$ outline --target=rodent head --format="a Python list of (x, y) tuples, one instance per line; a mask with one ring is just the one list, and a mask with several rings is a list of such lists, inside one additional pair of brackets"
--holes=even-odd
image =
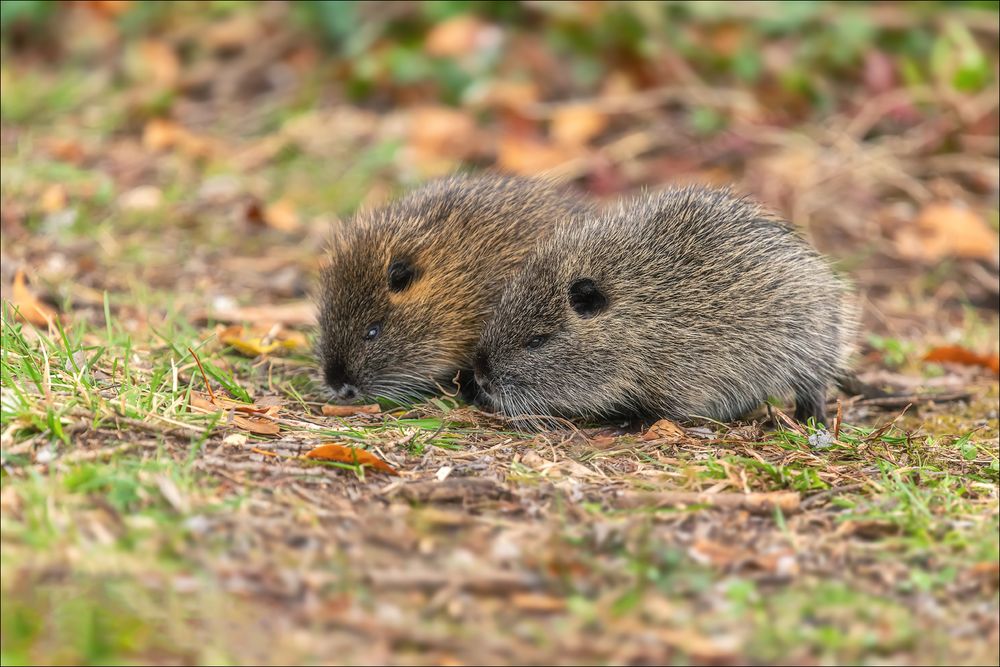
[(419, 238), (409, 237), (384, 219), (358, 218), (335, 238), (329, 264), (323, 271), (320, 304), (320, 337), (317, 351), (325, 383), (339, 400), (379, 396), (403, 400), (434, 389), (436, 383), (449, 383), (451, 373), (471, 348), (474, 324), (464, 324), (465, 311), (455, 306), (464, 298), (460, 288), (443, 297), (434, 282), (443, 268), (435, 262), (435, 254), (423, 247)]
[(487, 323), (474, 357), (474, 367), (477, 382), (490, 403), (502, 412), (513, 417), (532, 416), (524, 421), (530, 426), (551, 425), (542, 415), (574, 415), (601, 411), (606, 400), (593, 401), (593, 391), (606, 386), (615, 374), (607, 365), (616, 356), (611, 344), (615, 337), (607, 330), (615, 306), (614, 297), (600, 272), (579, 261), (566, 261), (566, 253), (553, 250), (534, 257), (504, 292), (491, 320)]

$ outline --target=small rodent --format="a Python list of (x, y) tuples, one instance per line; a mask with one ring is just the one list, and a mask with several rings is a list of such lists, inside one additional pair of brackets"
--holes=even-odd
[(506, 287), (475, 353), (475, 376), (486, 403), (508, 415), (605, 416), (735, 419), (772, 397), (795, 397), (795, 418), (825, 422), (825, 392), (844, 367), (855, 331), (855, 314), (846, 285), (833, 272), (825, 259), (793, 230), (752, 201), (725, 190), (691, 187), (640, 195), (573, 224), (562, 224), (524, 263), (516, 278)]
[(544, 180), (494, 175), (454, 176), (434, 181), (385, 206), (357, 213), (334, 230), (328, 264), (322, 271), (319, 286), (319, 336), (317, 352), (326, 384), (338, 400), (380, 396), (398, 400), (408, 400), (442, 385), (450, 387), (459, 370), (467, 372), (466, 392), (471, 384), (471, 359), (474, 346), (501, 290), (525, 256), (561, 219), (587, 211), (588, 203)]

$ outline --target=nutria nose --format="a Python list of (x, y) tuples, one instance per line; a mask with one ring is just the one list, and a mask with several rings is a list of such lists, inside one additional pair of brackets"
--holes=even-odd
[(323, 371), (323, 375), (327, 385), (336, 392), (343, 390), (345, 385), (351, 385), (351, 380), (347, 375), (347, 370), (340, 361), (332, 361), (327, 363), (326, 367)]
[(476, 374), (481, 378), (489, 376), (491, 369), (487, 354), (482, 349), (476, 352), (474, 359), (474, 369)]

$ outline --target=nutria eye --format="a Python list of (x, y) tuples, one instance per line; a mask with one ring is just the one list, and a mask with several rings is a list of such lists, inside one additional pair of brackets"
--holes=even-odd
[(539, 347), (547, 340), (548, 336), (540, 335), (532, 337), (525, 342), (525, 347), (529, 349), (536, 349)]
[(400, 292), (406, 289), (412, 282), (415, 275), (415, 271), (411, 265), (405, 261), (398, 260), (391, 263), (388, 268), (388, 286), (390, 291), (395, 292)]
[(376, 323), (369, 326), (363, 338), (366, 341), (370, 341), (376, 339), (380, 334), (382, 329), (381, 324)]

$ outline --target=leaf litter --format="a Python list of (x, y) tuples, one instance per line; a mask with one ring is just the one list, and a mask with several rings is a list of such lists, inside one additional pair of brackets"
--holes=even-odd
[[(546, 36), (463, 9), (436, 23), (399, 5), (383, 18), (412, 37), (398, 46), (381, 34), (361, 35), (339, 59), (285, 25), (285, 2), (205, 13), (179, 4), (141, 40), (127, 37), (128, 2), (61, 5), (58, 14), (80, 24), (60, 48), (74, 56), (101, 42), (116, 56), (99, 98), (113, 131), (100, 133), (90, 102), (51, 125), (6, 116), (23, 72), (45, 71), (19, 50), (4, 76), (4, 173), (30, 166), (23, 192), (3, 180), (3, 287), (13, 285), (7, 266), (25, 266), (75, 323), (63, 344), (52, 333), (24, 331), (29, 347), (4, 345), (3, 519), (4, 604), (50, 620), (32, 642), (32, 660), (50, 658), (65, 617), (108, 619), (119, 592), (103, 597), (80, 585), (111, 559), (133, 633), (102, 625), (107, 662), (230, 662), (499, 663), (983, 662), (996, 656), (996, 381), (975, 367), (943, 359), (933, 368), (910, 349), (898, 354), (891, 371), (921, 387), (948, 381), (955, 403), (916, 403), (894, 421), (872, 402), (844, 400), (833, 434), (797, 424), (782, 410), (736, 425), (659, 423), (527, 434), (445, 397), (399, 411), (329, 413), (301, 348), (282, 344), (316, 324), (305, 288), (314, 276), (317, 251), (333, 218), (386, 198), (415, 179), (473, 164), (560, 175), (598, 194), (613, 195), (679, 178), (731, 184), (762, 199), (841, 260), (865, 294), (865, 327), (890, 339), (954, 341), (988, 361), (995, 348), (995, 80), (977, 94), (938, 88), (968, 61), (995, 64), (995, 17), (968, 8), (948, 18), (977, 36), (969, 59), (948, 58), (934, 67), (875, 43), (831, 78), (823, 61), (810, 60), (813, 32), (842, 24), (825, 4), (795, 30), (759, 42), (760, 7), (749, 7), (740, 21), (677, 20), (685, 38), (667, 44), (621, 41), (602, 26), (630, 24), (631, 7), (520, 4)], [(250, 397), (281, 395), (280, 402), (225, 397), (214, 374), (201, 392), (184, 387), (190, 366), (172, 346), (205, 342), (218, 322), (233, 325), (224, 344), (196, 348)], [(870, 31), (926, 30), (927, 44), (939, 43), (938, 28), (894, 5), (861, 13)], [(707, 65), (684, 55), (685, 43), (707, 40), (720, 55)], [(887, 362), (862, 342), (860, 370), (885, 374)], [(365, 453), (403, 474), (357, 474)], [(336, 445), (342, 460), (305, 459), (309, 452)], [(101, 611), (63, 614), (68, 595)], [(94, 661), (63, 642), (60, 661)], [(583, 63), (557, 48), (597, 48)], [(209, 433), (195, 412), (223, 415)], [(53, 541), (44, 524), (75, 527)], [(163, 590), (182, 591), (161, 615)], [(11, 150), (28, 142), (42, 147), (37, 156)], [(2, 648), (20, 653), (5, 625)], [(56, 580), (55, 607), (41, 597)]]

